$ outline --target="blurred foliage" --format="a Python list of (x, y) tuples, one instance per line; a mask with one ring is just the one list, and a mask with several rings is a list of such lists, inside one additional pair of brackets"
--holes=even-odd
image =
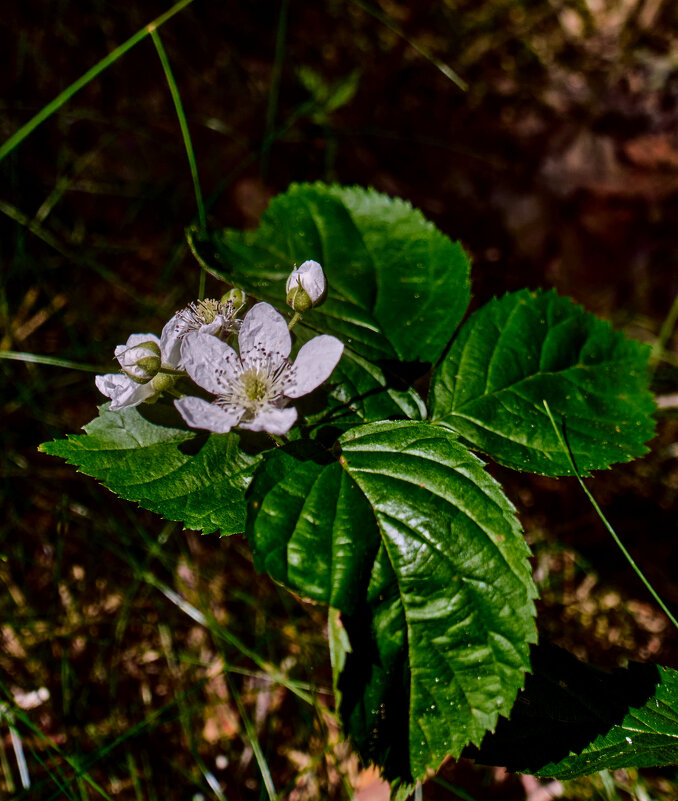
[[(219, 226), (254, 227), (269, 199), (294, 181), (330, 180), (367, 185), (408, 199), (473, 254), (476, 303), (519, 287), (553, 286), (642, 340), (653, 343), (678, 291), (678, 23), (674, 0), (425, 0), (219, 3), (201, 0), (159, 29), (187, 114), (210, 223)], [(11, 703), (32, 786), (23, 792), (7, 717), (0, 725), (0, 788), (12, 798), (221, 799), (378, 797), (383, 790), (340, 740), (327, 689), (331, 684), (324, 619), (318, 608), (293, 598), (256, 575), (242, 538), (201, 537), (161, 523), (35, 450), (38, 443), (81, 427), (101, 400), (88, 373), (0, 359), (0, 407), (2, 412), (0, 560), (0, 693)], [(197, 217), (190, 174), (171, 97), (153, 43), (147, 38), (90, 83), (0, 163), (0, 349), (60, 357), (109, 369), (114, 346), (130, 331), (155, 331), (199, 290), (199, 274), (182, 232)], [(534, 550), (542, 630), (573, 652), (610, 668), (636, 657), (677, 666), (677, 640), (626, 567), (573, 481), (531, 478), (492, 468), (517, 504)], [(0, 30), (0, 139), (4, 140), (74, 80), (170, 5), (157, 0), (113, 5), (96, 0), (7, 0)], [(594, 480), (593, 491), (639, 564), (674, 609), (678, 601), (674, 579), (678, 461), (675, 375), (660, 366), (658, 390), (667, 399), (650, 456)], [(424, 785), (423, 798), (530, 799), (559, 796), (575, 799), (676, 799), (676, 771), (625, 771), (551, 787), (461, 760)], [(675, 333), (665, 342), (667, 364), (677, 360)], [(465, 93), (450, 79), (450, 69), (469, 85)]]

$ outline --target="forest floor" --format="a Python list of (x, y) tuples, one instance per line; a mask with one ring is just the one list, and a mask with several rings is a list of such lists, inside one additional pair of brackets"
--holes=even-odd
[[(0, 404), (2, 415), (0, 561), (0, 695), (14, 707), (0, 706), (0, 791), (10, 798), (217, 799), (385, 799), (385, 785), (350, 752), (333, 715), (325, 613), (321, 607), (296, 599), (255, 572), (243, 537), (200, 536), (126, 503), (56, 459), (37, 453), (38, 443), (77, 431), (97, 413), (93, 370), (109, 371), (114, 346), (131, 331), (154, 331), (198, 292), (199, 270), (185, 242), (184, 228), (196, 220), (195, 197), (176, 114), (156, 49), (148, 36), (106, 68), (20, 143), (0, 164)], [(673, 0), (551, 0), (418, 2), (342, 0), (230, 3), (196, 0), (159, 29), (184, 104), (211, 226), (254, 227), (270, 198), (296, 180), (365, 185), (409, 200), (471, 255), (474, 305), (520, 287), (554, 287), (632, 336), (655, 345), (678, 290), (678, 22)], [(542, 636), (607, 669), (638, 660), (678, 667), (678, 636), (630, 570), (575, 481), (532, 477), (493, 467), (518, 510), (534, 555)], [(170, 7), (159, 1), (113, 4), (92, 0), (7, 0), (0, 32), (0, 143), (108, 53)], [(678, 609), (676, 526), (678, 499), (678, 339), (669, 335), (652, 386), (662, 403), (648, 457), (596, 476), (588, 485), (643, 571), (673, 610)], [(423, 788), (423, 799), (626, 799), (676, 801), (678, 770), (633, 769), (555, 785), (463, 760), (445, 765)], [(8, 351), (91, 366), (90, 371), (9, 358)], [(22, 789), (16, 742), (23, 749), (30, 789)], [(208, 278), (208, 295), (222, 293), (218, 283)]]

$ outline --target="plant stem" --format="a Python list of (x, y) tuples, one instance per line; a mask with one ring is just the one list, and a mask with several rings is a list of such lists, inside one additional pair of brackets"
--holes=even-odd
[(0, 147), (0, 161), (19, 145), (34, 129), (54, 113), (76, 93), (134, 46), (180, 11), (190, 4), (194, 0), (180, 0), (164, 14), (159, 16), (115, 49), (64, 90), (20, 128)]
[(278, 22), (276, 36), (274, 60), (271, 76), (271, 82), (266, 113), (265, 130), (260, 156), (261, 165), (260, 170), (261, 179), (265, 182), (267, 173), (271, 147), (266, 145), (274, 131), (276, 112), (279, 98), (288, 16), (290, 0), (282, 0)]
[(671, 613), (663, 601), (651, 585), (621, 541), (611, 525), (606, 518), (588, 488), (583, 481), (575, 464), (570, 449), (565, 440), (560, 429), (556, 423), (547, 401), (543, 399), (543, 404), (561, 446), (566, 454), (572, 470), (584, 492), (604, 525), (627, 560), (657, 603), (670, 620), (676, 629), (678, 629), (678, 621)]
[(380, 22), (397, 36), (402, 39), (421, 56), (432, 64), (446, 77), (461, 90), (465, 92), (468, 90), (468, 84), (449, 66), (434, 56), (426, 49), (415, 41), (404, 34), (402, 30), (386, 15), (360, 0), (352, 0), (353, 4), (357, 6)]
[(198, 213), (199, 224), (202, 231), (206, 230), (206, 217), (202, 194), (194, 151), (186, 118), (177, 84), (173, 75), (166, 52), (156, 29), (151, 31), (151, 36), (159, 56), (175, 107), (187, 156), (192, 178)]
[(75, 362), (65, 359), (61, 359), (56, 357), (44, 356), (37, 354), (22, 352), (6, 351), (0, 350), (0, 359), (5, 359), (52, 366), (61, 367), (102, 374), (107, 372), (108, 368), (98, 367), (94, 365)]
[(302, 317), (301, 313), (297, 312), (295, 312), (294, 316), (293, 316), (288, 325), (288, 330), (291, 330), (301, 318)]
[(667, 315), (663, 322), (656, 340), (652, 348), (650, 359), (651, 363), (651, 370), (653, 374), (664, 354), (665, 347), (678, 321), (678, 294), (677, 294)]

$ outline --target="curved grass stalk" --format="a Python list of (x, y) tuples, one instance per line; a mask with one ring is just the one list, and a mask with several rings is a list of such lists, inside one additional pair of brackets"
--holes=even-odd
[(180, 11), (190, 4), (194, 0), (180, 0), (163, 14), (159, 16), (120, 45), (64, 90), (53, 100), (44, 107), (0, 146), (0, 161), (16, 148), (30, 133), (66, 103), (70, 98), (135, 45), (153, 32)]
[(468, 84), (450, 67), (442, 61), (431, 54), (428, 50), (406, 35), (390, 18), (361, 0), (351, 0), (351, 2), (376, 19), (388, 28), (417, 52), (421, 56), (428, 61), (440, 71), (446, 77), (463, 92), (468, 91)]
[(0, 359), (5, 359), (37, 364), (60, 367), (95, 373), (104, 373), (110, 368), (104, 368), (89, 364), (81, 363), (59, 358), (24, 352), (6, 351), (0, 350)]
[(238, 690), (227, 672), (225, 676), (228, 687), (232, 697), (236, 704), (237, 709), (244, 727), (246, 736), (253, 753), (258, 766), (269, 801), (275, 801), (278, 797), (269, 767), (259, 741), (256, 730), (245, 709)]
[(652, 348), (650, 359), (651, 363), (651, 374), (654, 374), (658, 364), (665, 356), (665, 348), (678, 322), (678, 293), (674, 299), (671, 307), (663, 322), (656, 340)]
[(194, 151), (183, 106), (177, 84), (174, 78), (167, 55), (157, 30), (153, 29), (151, 33), (151, 37), (158, 53), (174, 104), (178, 119), (192, 177), (198, 213), (198, 217), (201, 230), (206, 229), (206, 217), (202, 194)]
[(638, 566), (603, 513), (590, 491), (583, 481), (575, 464), (570, 450), (559, 427), (556, 423), (547, 401), (543, 399), (543, 404), (561, 446), (566, 454), (572, 470), (579, 483), (594, 509), (607, 530), (611, 535), (624, 556), (659, 606), (669, 619), (676, 629), (678, 629), (678, 622)]

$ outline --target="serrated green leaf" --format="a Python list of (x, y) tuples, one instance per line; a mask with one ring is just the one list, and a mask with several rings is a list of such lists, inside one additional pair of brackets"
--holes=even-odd
[(590, 774), (605, 769), (614, 770), (619, 768), (640, 767), (654, 767), (678, 764), (678, 671), (669, 668), (648, 666), (658, 672), (658, 682), (654, 693), (643, 706), (630, 708), (621, 722), (596, 738), (591, 744), (578, 754), (574, 754), (555, 764), (548, 764), (538, 770), (535, 775), (567, 779)]
[(434, 375), (431, 393), (431, 417), (458, 432), (469, 445), (483, 451), (505, 466), (554, 476), (571, 474), (569, 463), (542, 404), (546, 398), (556, 420), (562, 424), (577, 467), (582, 474), (635, 458), (648, 451), (644, 444), (654, 435), (653, 400), (648, 388), (648, 347), (613, 330), (610, 325), (552, 291), (546, 293), (524, 290), (490, 301), (467, 320)]
[[(244, 531), (246, 510), (244, 493), (260, 456), (247, 455), (239, 446), (240, 437), (237, 433), (204, 435), (168, 424), (162, 425), (145, 418), (137, 407), (113, 412), (106, 405), (100, 407), (100, 415), (84, 427), (87, 433), (45, 443), (39, 447), (42, 452), (63, 458), (82, 472), (94, 477), (116, 494), (168, 519), (183, 522), (185, 527), (211, 533), (218, 529), (224, 535)], [(165, 410), (144, 406), (144, 413), (156, 417)], [(170, 420), (178, 421), (175, 414)]]
[(629, 668), (606, 672), (579, 661), (562, 649), (541, 643), (532, 652), (533, 671), (517, 701), (510, 720), (501, 720), (495, 733), (487, 736), (480, 749), (466, 754), (482, 762), (507, 766), (510, 770), (563, 779), (570, 779), (608, 769), (659, 766), (678, 764), (678, 671), (649, 664), (631, 664)]
[(343, 694), (342, 713), (346, 727), (364, 757), (381, 763), (390, 779), (420, 777), (450, 753), (457, 756), (468, 742), (479, 742), (486, 730), (494, 728), (499, 714), (508, 714), (528, 666), (528, 643), (535, 639), (533, 598), (535, 594), (527, 558), (528, 552), (512, 507), (483, 466), (448, 430), (422, 422), (375, 423), (352, 429), (339, 439), (340, 461), (319, 447), (299, 442), (271, 454), (258, 470), (248, 492), (249, 507), (247, 532), (257, 567), (296, 592), (340, 610), (352, 646), (339, 684)]
[(304, 322), (318, 331), (337, 335), (348, 347), (370, 360), (392, 359), (435, 363), (461, 320), (469, 302), (469, 263), (460, 245), (449, 240), (407, 202), (382, 195), (373, 190), (316, 184), (292, 185), (287, 192), (274, 198), (255, 231), (243, 232), (227, 229), (213, 233), (207, 243), (192, 235), (192, 246), (202, 255), (210, 271), (239, 286), (256, 297), (284, 309), (285, 282), (292, 266), (313, 258), (321, 263), (329, 280), (327, 302), (304, 316)]

